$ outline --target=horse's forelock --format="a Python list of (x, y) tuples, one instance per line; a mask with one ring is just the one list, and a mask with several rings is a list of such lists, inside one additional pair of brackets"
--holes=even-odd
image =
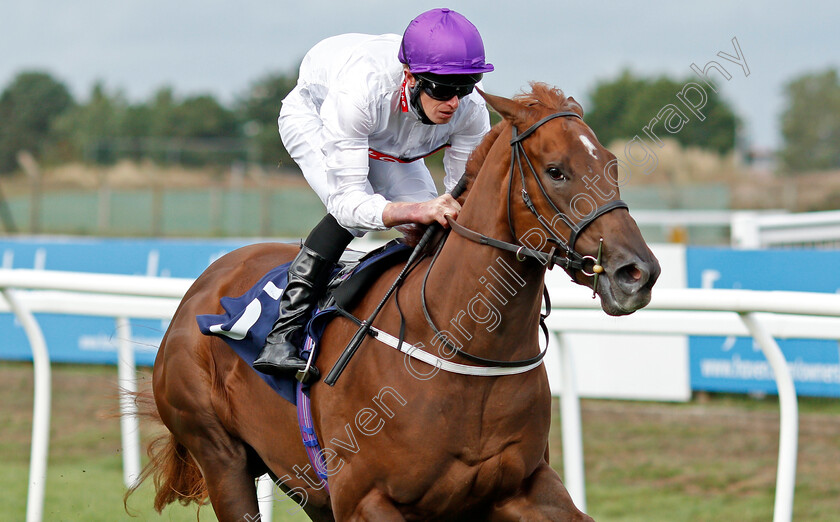
[(530, 82), (531, 92), (525, 92), (515, 95), (513, 99), (527, 106), (532, 106), (539, 105), (547, 108), (553, 111), (562, 111), (571, 110), (577, 104), (570, 102), (568, 97), (559, 88), (553, 87), (541, 82)]

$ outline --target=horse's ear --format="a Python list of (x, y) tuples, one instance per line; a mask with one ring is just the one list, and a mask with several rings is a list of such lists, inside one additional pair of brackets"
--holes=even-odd
[(570, 110), (578, 114), (582, 119), (584, 115), (584, 111), (582, 107), (572, 96), (567, 97), (567, 102)]
[(529, 122), (534, 120), (533, 110), (517, 101), (502, 97), (489, 94), (477, 89), (479, 93), (492, 108), (504, 118), (519, 127), (527, 126)]

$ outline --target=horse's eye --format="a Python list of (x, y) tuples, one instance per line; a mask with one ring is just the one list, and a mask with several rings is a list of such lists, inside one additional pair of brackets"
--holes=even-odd
[(546, 171), (549, 176), (556, 181), (567, 181), (568, 179), (567, 175), (557, 167), (551, 165)]

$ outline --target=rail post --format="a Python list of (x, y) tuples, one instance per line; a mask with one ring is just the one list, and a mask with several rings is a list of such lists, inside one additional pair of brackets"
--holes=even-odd
[(560, 405), (562, 424), (562, 437), (564, 472), (564, 484), (576, 506), (582, 511), (586, 512), (585, 476), (583, 455), (582, 428), (580, 408), (580, 402), (575, 375), (573, 356), (562, 332), (555, 333), (557, 339), (562, 383)]
[(753, 313), (740, 313), (741, 319), (759, 344), (775, 375), (780, 405), (780, 429), (779, 452), (773, 522), (786, 522), (792, 520), (796, 471), (798, 436), (798, 407), (794, 383), (784, 356), (776, 341), (756, 318)]
[(134, 486), (140, 475), (140, 454), (139, 425), (135, 395), (137, 390), (135, 356), (131, 341), (131, 327), (127, 317), (116, 317), (118, 353), (118, 379), (120, 399), (120, 413), (121, 435), (123, 454), (123, 479), (127, 488)]
[(16, 291), (9, 288), (3, 288), (2, 293), (24, 330), (29, 340), (33, 356), (34, 378), (34, 398), (32, 436), (26, 516), (26, 522), (40, 522), (43, 517), (43, 509), (47, 470), (47, 459), (49, 448), (49, 441), (51, 398), (51, 372), (49, 355), (42, 331), (30, 310), (16, 298)]

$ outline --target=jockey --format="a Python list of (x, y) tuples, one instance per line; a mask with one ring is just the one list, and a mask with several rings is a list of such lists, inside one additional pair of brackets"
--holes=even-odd
[[(352, 239), (369, 231), (397, 227), (406, 234), (416, 234), (417, 224), (446, 223), (445, 215), (456, 217), (461, 207), (449, 193), (463, 173), (469, 155), (490, 128), (489, 117), (483, 98), (473, 89), (484, 73), (493, 71), (493, 65), (486, 63), (483, 43), (477, 28), (462, 15), (449, 9), (434, 9), (421, 14), (409, 23), (402, 38), (389, 34), (379, 36), (348, 34), (329, 38), (315, 45), (303, 59), (297, 85), (283, 101), (278, 121), (282, 141), (329, 212), (311, 232), (290, 267), (287, 286), (280, 299), (279, 317), (253, 367), (266, 374), (280, 374), (304, 369), (307, 363), (298, 357), (299, 337), (308, 312), (319, 298), (339, 258)], [(444, 147), (445, 194), (440, 196), (422, 158)]]

